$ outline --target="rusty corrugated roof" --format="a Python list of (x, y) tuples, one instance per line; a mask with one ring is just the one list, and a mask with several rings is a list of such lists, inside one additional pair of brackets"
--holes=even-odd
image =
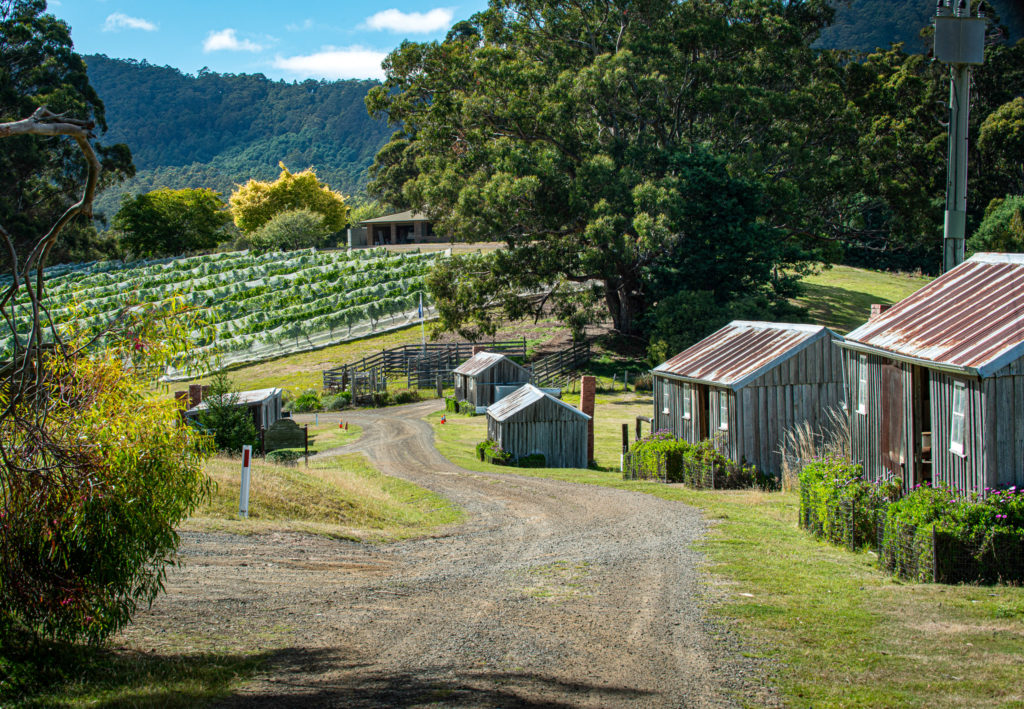
[(823, 326), (752, 321), (734, 321), (655, 368), (654, 372), (731, 388), (738, 389), (823, 336), (839, 337)]
[(493, 366), (502, 360), (507, 358), (502, 353), (488, 352), (478, 352), (460, 365), (453, 372), (458, 374), (469, 375), (475, 375), (480, 373)]
[(846, 340), (856, 349), (858, 344), (891, 353), (896, 356), (958, 368), (982, 376), (989, 376), (1024, 354), (1024, 254), (978, 253), (847, 335)]
[(590, 419), (590, 416), (549, 394), (530, 384), (526, 384), (487, 408), (487, 415), (498, 421), (503, 421), (546, 397), (577, 415), (586, 419)]

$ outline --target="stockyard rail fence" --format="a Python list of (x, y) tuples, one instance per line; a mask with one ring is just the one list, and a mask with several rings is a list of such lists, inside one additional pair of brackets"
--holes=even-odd
[[(437, 385), (438, 379), (444, 385), (453, 384), (453, 371), (473, 354), (473, 347), (481, 347), (490, 352), (497, 352), (523, 360), (527, 357), (525, 337), (520, 340), (482, 342), (432, 343), (391, 348), (323, 372), (323, 387), (325, 391), (342, 391), (356, 378), (368, 378), (375, 381), (405, 379), (408, 388), (429, 388)], [(586, 363), (591, 357), (590, 341), (578, 341), (564, 349), (538, 359), (531, 364), (532, 382), (538, 386), (557, 386), (565, 375)]]

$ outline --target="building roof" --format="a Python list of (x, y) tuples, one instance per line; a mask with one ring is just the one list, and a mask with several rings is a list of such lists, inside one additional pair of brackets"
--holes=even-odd
[(429, 221), (428, 217), (422, 213), (411, 210), (401, 212), (361, 221), (361, 224), (374, 224), (383, 223), (404, 222)]
[(978, 253), (848, 334), (845, 339), (851, 349), (889, 354), (895, 358), (943, 368), (949, 368), (982, 377), (990, 376), (1024, 354), (1024, 254)]
[(590, 416), (549, 394), (530, 384), (527, 384), (487, 408), (487, 415), (497, 421), (504, 421), (544, 399), (548, 399), (578, 416), (588, 420)]
[(823, 326), (752, 321), (734, 321), (711, 335), (656, 367), (653, 373), (738, 390), (774, 367), (819, 339), (827, 336), (840, 337)]
[(503, 360), (506, 360), (517, 367), (522, 368), (522, 366), (507, 358), (504, 354), (492, 352), (478, 352), (453, 370), (453, 373), (472, 376), (479, 374), (494, 366)]
[[(237, 400), (235, 405), (252, 405), (259, 404), (281, 393), (281, 388), (267, 388), (264, 389), (244, 391), (236, 393)], [(188, 410), (190, 412), (199, 411), (207, 408), (205, 400)]]

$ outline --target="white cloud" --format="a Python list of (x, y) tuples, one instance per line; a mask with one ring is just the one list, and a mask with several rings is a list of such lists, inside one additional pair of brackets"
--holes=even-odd
[(453, 18), (453, 10), (442, 8), (436, 8), (424, 13), (416, 12), (405, 13), (397, 9), (382, 10), (366, 19), (366, 27), (373, 30), (385, 30), (397, 33), (430, 33), (449, 28)]
[(368, 78), (383, 79), (384, 73), (381, 64), (386, 57), (386, 53), (358, 46), (341, 48), (327, 47), (319, 52), (308, 55), (285, 57), (278, 56), (274, 61), (274, 67), (304, 78), (321, 78), (330, 80), (343, 79), (364, 79)]
[(144, 19), (132, 17), (119, 12), (108, 15), (102, 31), (119, 31), (123, 29), (129, 29), (149, 31), (153, 31), (157, 30), (157, 25)]
[(286, 30), (291, 32), (306, 31), (312, 29), (314, 24), (312, 19), (306, 19), (301, 23), (291, 23), (285, 26)]
[(211, 31), (203, 43), (203, 51), (207, 53), (220, 50), (257, 52), (262, 51), (263, 46), (248, 39), (239, 40), (234, 29), (229, 28), (219, 31)]

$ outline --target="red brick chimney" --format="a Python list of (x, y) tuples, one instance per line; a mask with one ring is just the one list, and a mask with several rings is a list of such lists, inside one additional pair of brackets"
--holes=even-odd
[(475, 355), (486, 350), (486, 345), (472, 345), (472, 355), (476, 356)]
[(587, 446), (588, 456), (587, 461), (591, 463), (594, 459), (594, 423), (595, 403), (596, 377), (588, 375), (581, 377), (581, 383), (580, 410), (584, 413), (591, 417), (588, 423), (588, 442)]
[(203, 395), (203, 387), (199, 384), (190, 384), (188, 392), (188, 408), (194, 407), (201, 403)]
[(872, 320), (881, 315), (891, 307), (891, 304), (879, 304), (871, 304), (871, 311), (870, 315), (869, 320)]
[(176, 402), (181, 409), (188, 409), (189, 392), (185, 390), (175, 391), (174, 396)]

